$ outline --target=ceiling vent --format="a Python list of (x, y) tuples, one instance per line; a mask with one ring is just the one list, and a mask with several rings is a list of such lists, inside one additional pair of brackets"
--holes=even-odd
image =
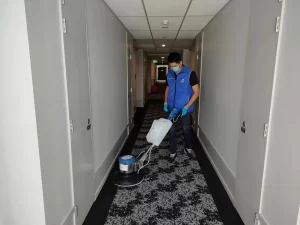
[(162, 28), (168, 28), (168, 25), (169, 21), (167, 20), (163, 20), (162, 23)]

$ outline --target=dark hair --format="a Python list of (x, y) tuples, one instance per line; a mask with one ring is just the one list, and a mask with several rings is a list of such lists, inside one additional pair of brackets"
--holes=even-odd
[(182, 61), (181, 56), (179, 53), (175, 52), (171, 53), (170, 53), (168, 57), (168, 62), (171, 63), (175, 63), (173, 62), (177, 63), (181, 63), (179, 62)]

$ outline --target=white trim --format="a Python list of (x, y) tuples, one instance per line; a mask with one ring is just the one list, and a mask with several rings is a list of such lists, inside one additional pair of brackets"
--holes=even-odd
[[(199, 100), (198, 107), (198, 122), (197, 126), (200, 126), (200, 122), (201, 106), (201, 91), (202, 77), (202, 73), (203, 59), (203, 55), (204, 49), (203, 51), (204, 45), (204, 30), (201, 34), (201, 52), (200, 65), (199, 84), (199, 93), (198, 102)], [(195, 130), (197, 130), (197, 136), (199, 137), (200, 132), (199, 129), (201, 128)], [(197, 56), (198, 54), (198, 48), (197, 50)]]
[(60, 224), (63, 225), (69, 224), (71, 223), (66, 223), (70, 220), (72, 220), (72, 216), (74, 216), (75, 210), (75, 206), (73, 206), (69, 211), (69, 212), (66, 216), (62, 223)]
[[(98, 196), (110, 173), (121, 151), (129, 136), (130, 135), (126, 135), (126, 137), (119, 148), (116, 155), (113, 160), (109, 168), (98, 187), (95, 193), (95, 200), (96, 200)], [(101, 168), (103, 163), (104, 163), (107, 158), (109, 154), (107, 154), (107, 155), (101, 164), (100, 164), (95, 173), (95, 176)], [(126, 132), (129, 126), (128, 124), (125, 129), (122, 133), (119, 139), (123, 137), (121, 136)], [(110, 152), (114, 149), (112, 147), (112, 150)]]
[[(205, 141), (201, 139), (200, 134), (198, 138), (201, 143), (202, 146), (214, 169), (223, 185), (233, 204), (235, 203), (234, 196), (233, 194), (234, 190), (231, 190), (228, 185), (226, 181), (224, 179), (218, 167), (215, 163), (212, 157), (209, 153), (208, 146), (205, 146), (204, 142)], [(235, 178), (232, 172), (223, 159), (216, 150), (211, 143), (210, 143), (216, 154), (220, 159), (220, 160), (222, 163), (223, 164), (222, 167), (226, 168), (228, 175), (232, 181), (232, 183), (235, 183)], [(203, 138), (205, 138), (209, 141), (205, 134), (199, 126), (199, 133), (201, 133), (203, 134)], [(224, 171), (225, 173), (225, 170)]]
[[(65, 95), (66, 112), (68, 131), (68, 148), (70, 163), (70, 169), (71, 187), (71, 191), (70, 189), (71, 195), (72, 205), (76, 204), (75, 203), (74, 181), (73, 159), (72, 148), (71, 134), (70, 127), (71, 127), (70, 122), (70, 110), (69, 103), (68, 88), (67, 75), (66, 60), (65, 49), (64, 40), (64, 36), (62, 20), (58, 20), (60, 21), (60, 38), (62, 50), (62, 62), (64, 79)], [(59, 13), (62, 17), (63, 16), (62, 11), (62, 6), (60, 0), (59, 1)]]
[(295, 225), (300, 225), (300, 206), (299, 204), (299, 208), (298, 215), (297, 224)]
[(268, 225), (268, 224), (262, 215), (258, 214), (258, 219), (260, 223), (260, 225)]

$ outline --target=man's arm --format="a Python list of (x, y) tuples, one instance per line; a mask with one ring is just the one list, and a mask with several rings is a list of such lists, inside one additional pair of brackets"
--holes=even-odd
[(199, 97), (200, 89), (198, 84), (197, 84), (193, 86), (192, 87), (192, 88), (194, 92), (193, 96), (192, 97), (188, 103), (185, 107), (185, 108), (189, 108), (197, 99)]
[(166, 86), (164, 99), (164, 103), (167, 103), (168, 101), (168, 96), (169, 88), (170, 87)]

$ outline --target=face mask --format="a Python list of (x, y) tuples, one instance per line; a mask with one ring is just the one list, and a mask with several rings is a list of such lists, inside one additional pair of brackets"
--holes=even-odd
[(180, 67), (178, 66), (174, 67), (171, 69), (176, 73), (180, 71)]

